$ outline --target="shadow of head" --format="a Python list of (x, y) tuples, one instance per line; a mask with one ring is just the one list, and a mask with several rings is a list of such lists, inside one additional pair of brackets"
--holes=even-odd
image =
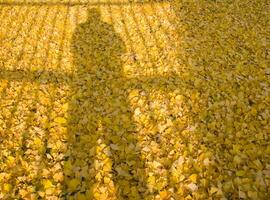
[(101, 20), (101, 14), (99, 9), (95, 8), (91, 8), (87, 10), (87, 21), (97, 20)]
[(73, 35), (72, 42), (72, 50), (76, 66), (78, 69), (85, 70), (98, 71), (106, 69), (105, 71), (109, 73), (110, 72), (121, 73), (122, 64), (121, 57), (126, 50), (125, 45), (122, 39), (118, 33), (117, 33), (112, 25), (104, 21), (103, 21), (100, 10), (96, 8), (92, 8), (87, 10), (87, 20), (83, 23), (79, 24), (76, 28)]

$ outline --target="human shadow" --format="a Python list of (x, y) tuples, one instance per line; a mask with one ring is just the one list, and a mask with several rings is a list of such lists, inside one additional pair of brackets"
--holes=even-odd
[[(103, 195), (107, 198), (111, 198), (124, 199), (141, 199), (140, 196), (144, 189), (144, 164), (140, 157), (140, 151), (136, 136), (135, 124), (133, 120), (128, 100), (128, 85), (123, 72), (123, 63), (120, 58), (126, 51), (125, 45), (122, 39), (115, 31), (112, 25), (102, 22), (99, 9), (89, 9), (88, 14), (87, 21), (77, 26), (73, 35), (71, 43), (71, 49), (74, 59), (74, 64), (76, 68), (71, 88), (73, 94), (69, 105), (68, 118), (68, 147), (64, 169), (65, 177), (64, 196), (84, 194), (96, 199), (95, 194)], [(110, 188), (106, 191), (98, 189), (104, 187)]]

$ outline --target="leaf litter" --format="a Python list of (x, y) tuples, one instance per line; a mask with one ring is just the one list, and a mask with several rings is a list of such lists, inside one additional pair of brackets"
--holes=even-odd
[[(68, 1), (52, 1), (54, 6), (35, 4), (7, 6), (0, 4), (1, 27), (0, 32), (0, 141), (0, 199), (206, 199), (269, 199), (270, 172), (269, 123), (270, 115), (269, 80), (269, 4), (267, 0), (253, 1), (178, 1), (150, 1), (125, 3), (105, 2), (99, 6), (64, 4)], [(6, 4), (14, 2), (5, 0)]]

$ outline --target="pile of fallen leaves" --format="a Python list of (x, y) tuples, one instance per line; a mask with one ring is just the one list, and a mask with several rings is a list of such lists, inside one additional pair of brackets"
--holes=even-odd
[(104, 199), (176, 199), (269, 199), (270, 177), (270, 90), (269, 19), (270, 5), (267, 0), (181, 1), (142, 1), (138, 2), (122, 1), (62, 1), (58, 0), (38, 1), (0, 0), (0, 199), (68, 199), (73, 200)]

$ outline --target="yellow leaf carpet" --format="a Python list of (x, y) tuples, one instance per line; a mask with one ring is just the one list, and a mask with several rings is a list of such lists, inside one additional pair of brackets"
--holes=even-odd
[(55, 200), (59, 199), (76, 200), (145, 200), (220, 199), (224, 200), (239, 199), (261, 200), (270, 198), (270, 40), (270, 4), (268, 0), (162, 0), (139, 0), (0, 0), (0, 199), (9, 200), (16, 199), (35, 200), (42, 199)]

